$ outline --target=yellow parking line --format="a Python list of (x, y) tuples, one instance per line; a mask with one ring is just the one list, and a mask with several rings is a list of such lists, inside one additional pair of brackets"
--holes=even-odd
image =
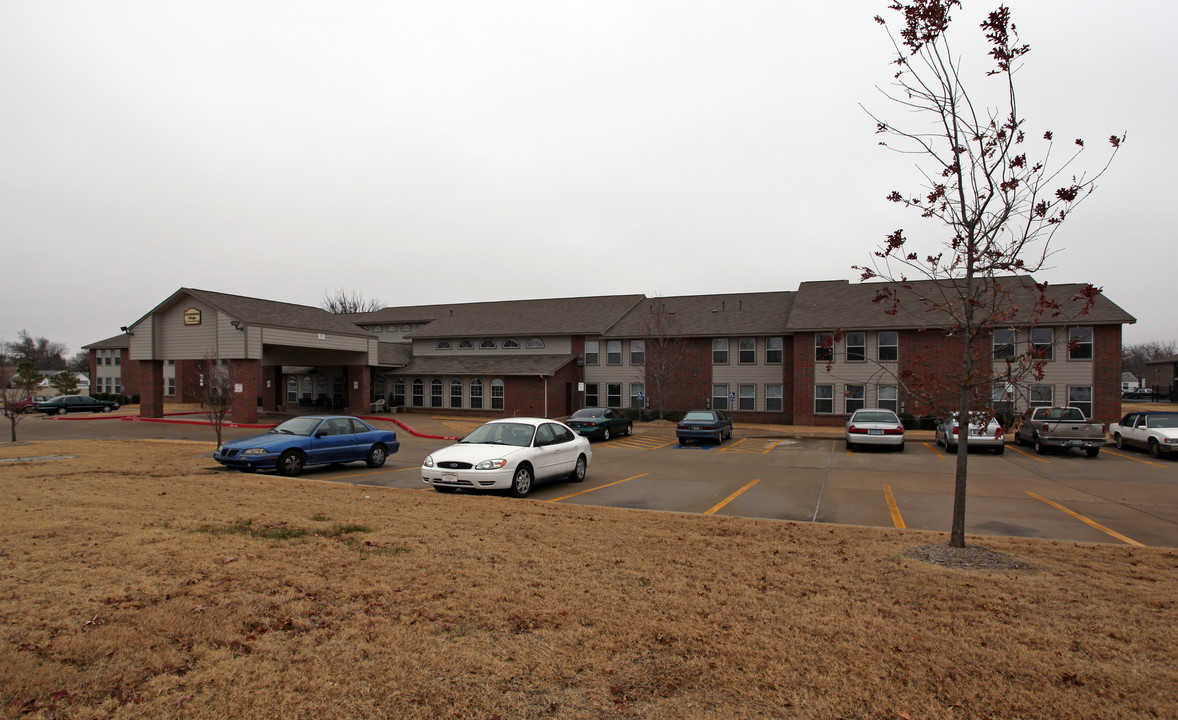
[(1141, 459), (1133, 456), (1120, 453), (1109, 450), (1104, 450), (1105, 453), (1118, 457), (1132, 460), (1146, 464), (1164, 468), (1169, 466), (1158, 463)]
[(1034, 459), (1041, 462), (1049, 464), (1050, 462), (1036, 455), (1027, 452), (1021, 449), (1014, 445), (1008, 445), (1009, 449), (1013, 450), (1029, 458)]
[(550, 499), (549, 502), (556, 502), (612, 486), (648, 475), (650, 473), (644, 473), (603, 485), (598, 486), (557, 498)]
[(709, 515), (714, 514), (747, 490), (759, 482), (759, 479), (754, 479), (715, 506), (705, 512), (704, 514)]
[(1045, 498), (1033, 492), (1027, 491), (1028, 495), (1045, 503), (1085, 523), (1092, 527), (1126, 543), (1133, 546), (1144, 547), (1144, 544), (1127, 537), (1073, 511), (1055, 502)]
[(932, 452), (940, 459), (945, 459), (945, 456), (940, 453), (938, 449), (936, 449), (940, 446), (932, 445), (926, 442), (922, 444)]
[(899, 529), (905, 529), (906, 525), (901, 515), (892, 492), (890, 485), (885, 484), (883, 487), (887, 503), (893, 520), (894, 526)]

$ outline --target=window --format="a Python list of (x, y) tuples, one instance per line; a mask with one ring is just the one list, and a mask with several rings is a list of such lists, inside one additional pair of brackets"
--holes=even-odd
[(313, 382), (310, 376), (303, 376), (301, 384), (302, 399), (308, 401), (312, 401), (313, 391)]
[(421, 378), (415, 378), (412, 382), (412, 405), (415, 407), (424, 407), (424, 384)]
[(584, 352), (586, 365), (597, 365), (599, 362), (599, 341), (595, 340), (590, 340), (585, 342), (585, 348)]
[(844, 408), (847, 415), (865, 407), (865, 386), (859, 385), (847, 385), (845, 388)]
[(490, 339), (483, 339), (480, 345), (480, 349), (486, 350), (491, 349), (496, 349), (497, 346), (494, 340)]
[(483, 385), (482, 380), (478, 378), (473, 378), (470, 383), (470, 409), (482, 409), (483, 405)]
[(882, 331), (878, 333), (878, 360), (882, 362), (893, 362), (898, 360), (898, 332), (892, 331)]
[(816, 362), (827, 362), (833, 359), (834, 340), (833, 333), (827, 332), (815, 333), (815, 353), (814, 357)]
[(994, 355), (995, 359), (1014, 359), (1015, 355), (1015, 331), (1012, 329), (994, 329), (993, 336)]
[[(290, 376), (287, 381), (286, 402), (289, 403), (296, 403), (298, 400), (298, 381), (296, 377)], [(171, 378), (174, 387), (175, 378)]]
[(412, 330), (412, 326), (408, 324), (402, 324), (400, 330), (404, 333), (410, 332)]
[(458, 345), (458, 350), (473, 349), (473, 344), (470, 339), (461, 339)]
[(316, 397), (317, 399), (326, 397), (328, 389), (328, 382), (326, 376), (321, 375), (317, 378), (316, 387)]
[(621, 365), (622, 361), (622, 344), (620, 340), (609, 340), (607, 343), (607, 365)]
[(630, 386), (630, 407), (635, 408), (643, 408), (645, 401), (644, 384), (640, 383), (632, 383)]
[(505, 403), (505, 389), (504, 382), (500, 379), (496, 378), (491, 381), (491, 410), (503, 410)]
[(766, 357), (765, 362), (768, 364), (783, 364), (783, 347), (784, 345), (782, 337), (769, 337), (766, 341)]
[(121, 349), (114, 349), (114, 365), (119, 366), (121, 363)]
[(728, 364), (728, 358), (729, 342), (727, 338), (713, 338), (712, 359), (713, 364)]
[(1091, 327), (1072, 327), (1069, 332), (1069, 360), (1091, 360), (1093, 357), (1093, 331)]
[(384, 329), (383, 325), (379, 325), (368, 328), (372, 331), (376, 333), (383, 333)]
[(766, 385), (765, 396), (765, 410), (768, 412), (781, 412), (783, 409), (783, 386), (779, 384)]
[(168, 396), (176, 396), (176, 380), (173, 376), (167, 379), (165, 394)]
[(607, 406), (612, 407), (620, 407), (622, 403), (622, 388), (621, 384), (615, 384), (611, 383), (607, 385)]
[(397, 327), (395, 324), (391, 324), (387, 326), (387, 332), (392, 333), (397, 331)]
[(878, 407), (891, 410), (899, 414), (898, 395), (898, 386), (882, 385), (878, 387)]
[(518, 340), (514, 338), (509, 338), (503, 341), (503, 349), (520, 349), (520, 344)]
[(1068, 387), (1068, 404), (1081, 410), (1086, 418), (1092, 418), (1092, 386)]
[(743, 337), (738, 339), (738, 364), (756, 364), (756, 339), (751, 337)]
[(112, 364), (112, 351), (108, 349), (104, 351), (104, 364), (108, 366)]
[(451, 344), (449, 340), (441, 340), (436, 343), (436, 350), (451, 350)]
[(645, 339), (630, 340), (630, 365), (643, 365), (645, 362)]
[(585, 405), (588, 407), (595, 407), (599, 405), (598, 384), (594, 383), (587, 383), (585, 386)]
[(728, 385), (712, 385), (712, 410), (728, 410)]
[(815, 385), (814, 402), (814, 412), (817, 414), (832, 414), (834, 411), (834, 385)]
[(866, 360), (866, 332), (856, 331), (846, 333), (846, 360), (849, 362), (862, 362)]
[(461, 380), (457, 378), (453, 378), (450, 382), (450, 408), (463, 408), (463, 389)]
[(1029, 403), (1030, 407), (1050, 407), (1054, 405), (1053, 392), (1053, 386), (1047, 385), (1030, 386)]
[(743, 384), (738, 386), (738, 409), (742, 411), (752, 411), (756, 410), (756, 400), (755, 385), (747, 384)]
[(1032, 328), (1030, 331), (1030, 337), (1033, 351), (1036, 359), (1045, 360), (1053, 360), (1054, 341), (1053, 328)]
[(393, 406), (402, 407), (405, 405), (405, 379), (399, 377), (394, 379), (393, 386)]
[(526, 346), (529, 349), (541, 349), (545, 347), (545, 343), (541, 338), (537, 337), (532, 337), (527, 341)]
[(431, 382), (430, 407), (435, 408), (439, 408), (443, 407), (443, 382), (438, 378), (434, 378)]

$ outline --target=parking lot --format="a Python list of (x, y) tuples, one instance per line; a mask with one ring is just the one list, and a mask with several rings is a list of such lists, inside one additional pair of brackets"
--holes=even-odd
[[(836, 437), (789, 438), (771, 431), (741, 432), (721, 445), (678, 445), (673, 427), (639, 426), (634, 436), (593, 443), (593, 459), (585, 483), (558, 482), (539, 486), (527, 501), (940, 531), (949, 531), (956, 458), (933, 444), (931, 436), (909, 436), (905, 453), (871, 449), (848, 452)], [(1119, 544), (1178, 547), (1178, 461), (1107, 446), (1096, 459), (1074, 452), (1041, 456), (1010, 444), (1003, 455), (971, 452), (966, 533)], [(379, 470), (361, 464), (305, 469), (303, 480), (339, 482), (433, 492), (422, 483), (418, 469), (425, 456), (449, 442), (400, 431), (401, 449)], [(209, 441), (211, 451), (213, 432), (208, 426), (149, 423), (103, 419), (80, 421), (34, 418), (20, 425), (21, 440), (62, 439), (73, 437), (152, 437)], [(463, 434), (463, 423), (416, 416), (402, 417), (416, 429), (431, 434)], [(225, 428), (226, 439), (258, 433), (257, 429)], [(472, 501), (461, 494), (452, 496), (455, 502)]]

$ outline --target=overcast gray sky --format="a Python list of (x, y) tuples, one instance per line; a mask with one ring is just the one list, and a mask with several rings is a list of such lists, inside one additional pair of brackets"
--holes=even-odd
[[(336, 288), (359, 291), (388, 305), (633, 293), (668, 295), (795, 289), (800, 281), (847, 278), (896, 227), (932, 240), (939, 229), (883, 200), (888, 191), (919, 188), (912, 159), (881, 149), (861, 103), (895, 117), (876, 89), (890, 82), (890, 42), (873, 15), (889, 17), (888, 0), (791, 3), (778, 0), (636, 1), (233, 2), (0, 0), (0, 216), (5, 272), (0, 284), (0, 339), (13, 340), (20, 329), (78, 348), (116, 333), (182, 286), (313, 305)], [(1176, 339), (1172, 215), (1178, 142), (1175, 132), (1178, 4), (1160, 1), (1010, 0), (1016, 25), (1032, 49), (1019, 76), (1021, 105), (1032, 130), (1088, 140), (1087, 168), (1102, 164), (1109, 134), (1126, 132), (1129, 139), (1099, 187), (1056, 236), (1053, 266), (1040, 280), (1094, 283), (1139, 321), (1125, 330), (1126, 343)], [(954, 31), (963, 41), (997, 2), (966, 1)], [(965, 55), (967, 74), (980, 76), (985, 59), (976, 52)]]

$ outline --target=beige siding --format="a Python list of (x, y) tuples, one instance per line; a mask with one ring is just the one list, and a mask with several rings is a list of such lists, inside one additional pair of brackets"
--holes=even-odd
[[(212, 307), (199, 302), (191, 298), (183, 298), (176, 304), (155, 314), (154, 319), (154, 344), (153, 357), (157, 359), (200, 359), (211, 353), (218, 352), (218, 313)], [(201, 325), (184, 325), (184, 314), (190, 308), (195, 308), (201, 311)]]
[(278, 345), (302, 348), (315, 348), (356, 352), (369, 353), (369, 338), (364, 336), (353, 336), (275, 328), (259, 328), (262, 335), (261, 341), (268, 345)]
[(507, 337), (490, 337), (496, 344), (495, 350), (479, 348), (482, 342), (487, 337), (470, 338), (474, 348), (458, 350), (458, 344), (462, 338), (448, 339), (450, 349), (437, 349), (438, 339), (422, 339), (413, 341), (413, 357), (456, 356), (465, 356), (470, 354), (515, 356), (522, 355), (555, 355), (572, 353), (572, 340), (570, 336), (543, 337), (544, 347), (529, 349), (526, 345), (531, 336), (519, 336), (513, 338), (521, 344), (519, 349), (506, 349), (502, 346)]

